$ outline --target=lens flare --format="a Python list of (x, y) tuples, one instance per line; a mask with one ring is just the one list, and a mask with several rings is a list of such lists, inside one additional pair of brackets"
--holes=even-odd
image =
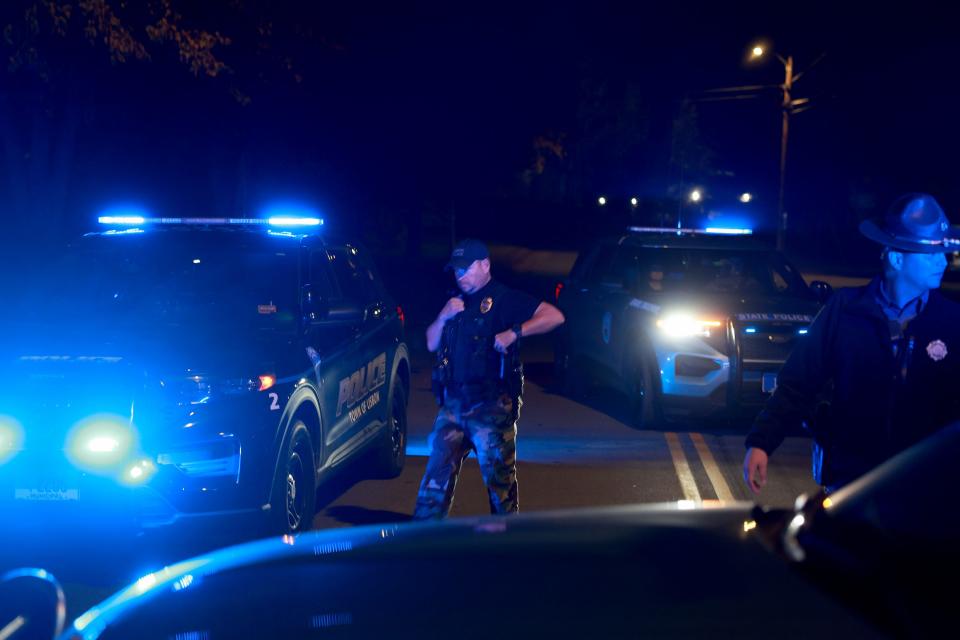
[(18, 421), (9, 416), (0, 416), (0, 464), (3, 464), (11, 459), (23, 447), (24, 434), (24, 430)]
[(90, 470), (107, 469), (118, 466), (129, 454), (135, 445), (134, 432), (128, 420), (118, 415), (100, 414), (82, 420), (73, 427), (67, 438), (66, 452), (73, 465)]

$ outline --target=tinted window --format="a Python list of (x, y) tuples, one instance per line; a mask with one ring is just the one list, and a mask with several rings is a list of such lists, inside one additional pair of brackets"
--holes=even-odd
[(208, 326), (294, 330), (298, 311), (297, 246), (289, 241), (241, 233), (183, 232), (147, 233), (130, 237), (90, 236), (73, 245), (50, 265), (42, 268), (31, 285), (19, 318), (75, 322), (98, 318), (108, 325), (183, 328)]
[(320, 296), (321, 299), (332, 299), (339, 298), (339, 293), (331, 279), (330, 268), (330, 259), (326, 250), (317, 250), (310, 253), (309, 271), (310, 283), (313, 289), (314, 294)]
[(592, 260), (586, 267), (586, 273), (583, 279), (588, 283), (593, 284), (597, 284), (608, 281), (610, 276), (610, 268), (616, 254), (617, 247), (614, 245), (601, 245)]
[(721, 293), (808, 296), (809, 292), (801, 277), (776, 252), (697, 249), (633, 249), (624, 249), (617, 257), (615, 266), (620, 277), (638, 292), (686, 292)]
[(348, 245), (344, 247), (335, 247), (328, 250), (329, 261), (341, 295), (344, 300), (364, 307), (378, 300), (376, 275), (368, 263), (361, 259), (359, 249)]

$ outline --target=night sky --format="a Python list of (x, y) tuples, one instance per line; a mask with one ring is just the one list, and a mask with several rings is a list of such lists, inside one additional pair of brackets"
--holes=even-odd
[[(219, 2), (175, 3), (187, 27), (221, 32), (233, 41), (213, 50), (229, 68), (216, 77), (194, 76), (170, 43), (152, 42), (144, 33), (156, 3), (130, 1), (118, 14), (145, 45), (151, 59), (114, 62), (102, 39), (87, 40), (77, 8), (63, 36), (41, 10), (35, 34), (24, 27), (23, 12), (35, 3), (19, 0), (3, 7), (4, 52), (9, 61), (28, 44), (38, 52), (3, 71), (0, 126), (4, 168), (0, 191), (8, 224), (43, 240), (84, 230), (100, 209), (116, 201), (137, 202), (160, 215), (253, 215), (277, 197), (310, 202), (336, 225), (363, 227), (445, 217), (453, 209), (464, 227), (495, 240), (552, 235), (559, 244), (575, 242), (570, 216), (615, 216), (633, 195), (647, 203), (668, 201), (680, 184), (701, 186), (718, 201), (740, 191), (753, 192), (757, 228), (771, 225), (776, 204), (780, 129), (779, 92), (774, 86), (748, 100), (708, 101), (709, 89), (742, 85), (778, 85), (784, 69), (776, 60), (747, 64), (748, 48), (761, 38), (803, 71), (826, 53), (796, 84), (793, 97), (811, 97), (811, 109), (791, 119), (786, 199), (797, 252), (812, 238), (841, 251), (862, 217), (878, 214), (896, 194), (912, 189), (934, 192), (954, 221), (960, 223), (960, 190), (954, 177), (953, 153), (960, 141), (954, 114), (959, 90), (952, 74), (960, 43), (944, 12), (913, 3), (882, 12), (873, 5), (836, 9), (825, 3), (723, 4), (664, 3), (624, 8), (600, 3), (483, 4), (457, 9), (448, 4), (353, 4)], [(685, 103), (696, 112), (696, 157), (682, 173), (670, 154), (675, 148), (674, 121)], [(537, 139), (559, 142), (564, 159), (540, 149), (542, 172), (536, 173)], [(611, 199), (606, 212), (595, 207), (599, 194)], [(270, 22), (270, 37), (258, 37), (257, 27)]]

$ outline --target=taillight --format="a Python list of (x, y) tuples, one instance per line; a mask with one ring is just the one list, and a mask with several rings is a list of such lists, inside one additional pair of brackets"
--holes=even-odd
[(555, 291), (555, 301), (559, 301), (560, 294), (564, 287), (564, 285), (561, 281), (556, 284)]
[(268, 389), (274, 386), (276, 382), (275, 376), (267, 374), (259, 376), (260, 385), (258, 390), (263, 391)]
[(402, 326), (405, 327), (405, 315), (402, 306), (398, 305), (397, 308), (397, 312)]

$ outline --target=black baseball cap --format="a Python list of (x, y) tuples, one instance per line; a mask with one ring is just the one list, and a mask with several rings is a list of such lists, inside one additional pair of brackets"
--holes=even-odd
[(475, 260), (489, 259), (489, 251), (484, 243), (475, 239), (464, 239), (455, 246), (447, 263), (444, 269), (467, 269)]

